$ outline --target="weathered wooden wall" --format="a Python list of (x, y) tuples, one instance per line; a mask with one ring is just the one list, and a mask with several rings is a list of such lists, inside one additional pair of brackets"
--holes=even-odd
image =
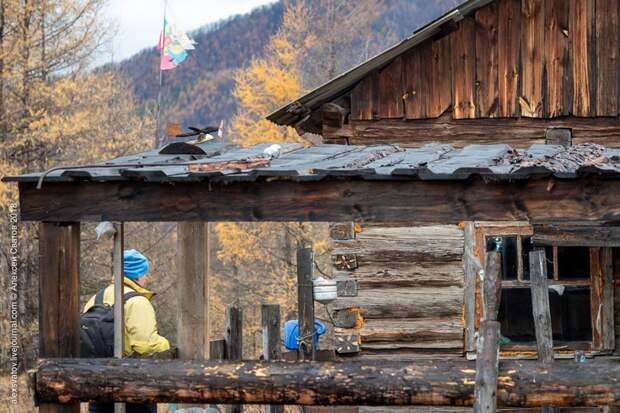
[(460, 21), (452, 31), (447, 27), (444, 35), (426, 41), (400, 56), (386, 66), (369, 74), (346, 96), (335, 102), (350, 112), (341, 128), (324, 119), (323, 130), (327, 140), (348, 139), (349, 143), (395, 142), (415, 146), (433, 140), (456, 144), (502, 142), (524, 147), (544, 140), (547, 127), (574, 127), (577, 142), (594, 141), (612, 146), (620, 145), (619, 94), (620, 87), (618, 54), (620, 46), (618, 24), (619, 0), (497, 0)]
[(347, 239), (334, 239), (332, 253), (336, 276), (352, 277), (358, 281), (358, 297), (339, 297), (330, 307), (337, 321), (342, 318), (342, 314), (359, 308), (361, 318), (353, 329), (337, 329), (338, 334), (359, 334), (361, 355), (368, 356), (372, 355), (405, 357), (431, 353), (435, 356), (441, 354), (463, 356), (463, 324), (462, 319), (463, 297), (463, 231), (456, 225), (393, 227), (369, 225), (363, 227), (357, 226)]

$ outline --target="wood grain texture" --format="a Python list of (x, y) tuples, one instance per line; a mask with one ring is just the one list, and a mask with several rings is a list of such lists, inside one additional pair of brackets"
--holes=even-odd
[(620, 247), (620, 228), (616, 227), (606, 227), (582, 225), (569, 225), (536, 225), (534, 228), (533, 242), (537, 245), (575, 246), (594, 247)]
[(282, 181), (220, 184), (186, 183), (165, 184), (138, 182), (75, 183), (47, 183), (38, 191), (35, 183), (20, 183), (20, 212), (23, 220), (51, 220), (64, 221), (87, 220), (183, 221), (308, 221), (409, 222), (413, 216), (420, 222), (458, 223), (465, 220), (497, 221), (570, 222), (620, 221), (620, 181), (591, 176), (573, 180), (556, 180), (551, 192), (548, 179), (506, 182), (489, 182), (476, 178), (460, 181), (385, 181), (339, 180), (337, 185), (327, 179), (301, 183)]
[(544, 61), (546, 78), (544, 96), (545, 116), (550, 118), (569, 115), (569, 94), (571, 88), (569, 81), (570, 68), (569, 63), (569, 13), (569, 2), (565, 0), (545, 0), (545, 13), (544, 45), (545, 57)]
[(433, 41), (432, 46), (431, 79), (431, 92), (429, 108), (429, 117), (435, 118), (440, 116), (444, 113), (449, 110), (452, 105), (452, 77), (450, 36), (447, 35)]
[(618, 10), (619, 4), (618, 0), (596, 0), (596, 7), (595, 23), (596, 27), (596, 101), (596, 116), (617, 116), (618, 110), (619, 67), (618, 56), (620, 44), (619, 37), (619, 21)]
[(497, 408), (498, 373), (499, 355), (499, 346), (498, 342), (500, 334), (500, 322), (493, 320), (485, 320), (481, 322), (479, 333), (477, 348), (476, 370), (474, 400), (474, 413), (495, 413)]
[(519, 96), (520, 112), (522, 116), (535, 118), (539, 118), (543, 117), (543, 96), (544, 42), (544, 27), (545, 17), (544, 13), (545, 9), (543, 0), (522, 0), (521, 35), (521, 92)]
[[(37, 394), (41, 401), (70, 403), (79, 400), (156, 402), (202, 402), (260, 404), (342, 405), (393, 405), (472, 406), (474, 398), (475, 363), (464, 360), (367, 361), (295, 363), (285, 362), (206, 362), (128, 359), (45, 359), (40, 361), (36, 377)], [(498, 407), (540, 407), (547, 405), (574, 407), (589, 407), (618, 404), (620, 387), (616, 381), (609, 378), (620, 376), (620, 365), (617, 360), (600, 359), (576, 364), (571, 360), (545, 365), (536, 361), (504, 361), (499, 365), (497, 400)]]
[(463, 244), (463, 232), (456, 226), (439, 226), (386, 227), (374, 226), (367, 227), (357, 235), (356, 240), (334, 241), (332, 253), (336, 256), (355, 255), (356, 265), (349, 270), (337, 272), (336, 274), (350, 276), (357, 280), (361, 288), (378, 288), (463, 286), (463, 274), (461, 261)]
[(499, 83), (498, 64), (498, 43), (497, 39), (498, 31), (498, 3), (494, 2), (476, 11), (475, 17), (475, 47), (476, 69), (476, 117), (497, 117), (499, 113), (499, 94), (498, 87)]
[(377, 350), (407, 349), (415, 350), (434, 349), (440, 351), (444, 349), (451, 349), (462, 351), (463, 347), (463, 326), (459, 315), (449, 318), (405, 319), (380, 320), (370, 319), (365, 322), (362, 328), (358, 330), (361, 338), (361, 350), (373, 349)]
[(432, 42), (427, 41), (403, 55), (403, 81), (404, 93), (403, 97), (405, 118), (410, 119), (421, 119), (430, 117), (431, 92), (434, 86), (431, 82), (432, 58)]
[(458, 29), (450, 34), (451, 40), (452, 70), (452, 81), (453, 115), (455, 119), (470, 119), (476, 117), (475, 93), (475, 78), (476, 70), (475, 47), (471, 46), (475, 44), (475, 21), (473, 17), (467, 17), (460, 21)]
[(520, 115), (518, 100), (519, 92), (518, 88), (519, 82), (519, 64), (521, 29), (521, 0), (503, 0), (498, 3), (498, 62), (499, 84), (499, 111), (500, 117), (515, 117)]
[(400, 55), (385, 67), (379, 71), (378, 78), (378, 89), (379, 101), (378, 116), (385, 119), (394, 118), (401, 118), (404, 116), (403, 99), (404, 92), (403, 81), (403, 69), (402, 58)]
[(500, 142), (516, 147), (528, 147), (535, 143), (544, 143), (546, 129), (556, 127), (571, 128), (573, 133), (573, 145), (581, 143), (596, 143), (611, 147), (620, 147), (620, 118), (585, 118), (569, 117), (545, 120), (528, 118), (512, 119), (491, 119), (453, 120), (448, 112), (445, 115), (437, 119), (417, 120), (382, 120), (371, 122), (353, 121), (349, 140), (351, 144), (370, 144), (389, 143), (412, 147), (418, 147), (431, 142), (439, 142), (461, 147), (471, 144), (493, 144)]
[(544, 250), (537, 250), (529, 253), (532, 306), (538, 356), (538, 360), (544, 363), (552, 363), (554, 359), (553, 341), (552, 332), (552, 325), (549, 300), (549, 292), (547, 284), (547, 261)]
[(315, 330), (314, 325), (315, 318), (314, 313), (313, 282), (314, 254), (312, 248), (298, 248), (297, 255), (297, 268), (298, 304), (299, 336), (300, 337), (298, 355), (299, 360), (306, 361), (314, 360), (316, 349), (312, 338)]
[(378, 113), (379, 105), (379, 79), (378, 72), (374, 71), (361, 80), (353, 90), (351, 96), (351, 119), (360, 120), (373, 120)]
[[(80, 224), (76, 222), (70, 223), (48, 223), (44, 222), (39, 224), (39, 357), (79, 357), (80, 353), (79, 334), (79, 319), (80, 315), (79, 296)], [(38, 410), (42, 413), (79, 413), (80, 409), (79, 403), (72, 402), (67, 404), (41, 403)]]
[(595, 61), (593, 48), (595, 53), (594, 24), (595, 0), (569, 0), (570, 7), (569, 12), (570, 53), (572, 84), (572, 115), (586, 117), (595, 115), (595, 104), (596, 84), (593, 80), (595, 76)]
[(177, 323), (177, 335), (179, 358), (200, 360), (208, 358), (208, 350), (209, 334), (208, 327), (209, 319), (208, 286), (209, 251), (208, 238), (208, 223), (198, 222), (182, 222), (177, 225), (177, 264), (179, 271), (177, 283), (177, 298), (178, 302)]
[(394, 288), (387, 291), (383, 289), (361, 289), (355, 298), (339, 298), (329, 305), (330, 311), (346, 308), (361, 307), (362, 316), (366, 319), (412, 318), (436, 318), (460, 316), (462, 312), (463, 298), (462, 288), (454, 287), (430, 288)]
[(474, 246), (475, 242), (475, 228), (473, 222), (469, 221), (464, 223), (464, 249), (463, 258), (464, 280), (464, 306), (465, 340), (465, 351), (471, 352), (475, 350), (476, 343), (475, 334), (476, 296), (476, 283), (478, 272), (481, 268), (480, 262), (476, 257)]

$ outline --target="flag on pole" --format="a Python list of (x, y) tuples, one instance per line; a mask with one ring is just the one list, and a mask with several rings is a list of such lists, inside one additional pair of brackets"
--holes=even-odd
[(168, 21), (164, 21), (164, 29), (160, 35), (158, 46), (161, 52), (160, 70), (170, 70), (175, 68), (187, 58), (189, 50), (195, 49), (194, 45), (196, 44), (187, 34)]

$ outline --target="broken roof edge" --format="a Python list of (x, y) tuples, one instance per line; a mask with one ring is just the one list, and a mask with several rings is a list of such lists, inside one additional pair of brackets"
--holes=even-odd
[(394, 59), (438, 33), (443, 25), (451, 21), (456, 22), (496, 0), (469, 0), (416, 30), (413, 34), (402, 41), (349, 70), (330, 80), (294, 101), (289, 103), (270, 114), (265, 118), (279, 125), (293, 126), (304, 121), (307, 116), (321, 105), (342, 95), (351, 89), (369, 73), (386, 65)]

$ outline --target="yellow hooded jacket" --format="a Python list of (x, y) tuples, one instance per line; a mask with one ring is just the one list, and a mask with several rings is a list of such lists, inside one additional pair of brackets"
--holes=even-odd
[[(124, 294), (134, 291), (143, 295), (130, 298), (124, 305), (124, 319), (125, 323), (124, 346), (124, 355), (127, 356), (133, 353), (137, 353), (146, 356), (165, 351), (170, 348), (168, 340), (164, 337), (158, 334), (155, 313), (154, 309), (150, 301), (155, 293), (148, 290), (129, 278), (124, 277)], [(105, 288), (103, 299), (104, 304), (114, 305), (114, 286), (111, 285)], [(94, 305), (95, 299), (94, 295), (84, 306), (83, 313), (87, 312)]]

